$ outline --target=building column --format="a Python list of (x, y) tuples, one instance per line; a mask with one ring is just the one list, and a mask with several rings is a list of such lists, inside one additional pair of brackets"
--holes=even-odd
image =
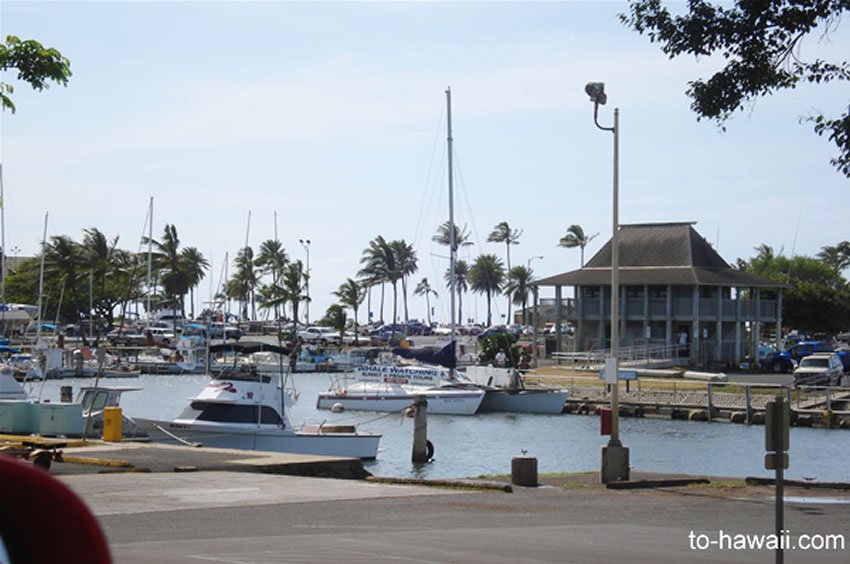
[(701, 336), (699, 334), (699, 314), (699, 287), (697, 284), (692, 291), (692, 317), (691, 338), (689, 350), (689, 354), (690, 360), (693, 365), (697, 364), (699, 357)]
[(619, 297), (618, 326), (619, 344), (624, 342), (624, 337), (626, 334), (626, 328), (627, 322), (625, 312), (627, 312), (626, 301), (626, 296), (627, 294), (625, 285), (620, 285)]
[(722, 327), (723, 307), (723, 303), (722, 299), (723, 295), (723, 287), (718, 288), (717, 307), (717, 315), (715, 335), (716, 344), (715, 349), (715, 359), (722, 364), (724, 360), (722, 352)]
[(574, 293), (577, 306), (577, 317), (575, 330), (576, 332), (576, 351), (585, 351), (584, 326), (584, 304), (582, 287), (578, 286), (574, 286)]
[(668, 346), (674, 343), (673, 328), (673, 307), (672, 286), (668, 285), (667, 288), (666, 302), (665, 341)]
[(650, 325), (649, 297), (648, 292), (648, 286), (644, 284), (644, 296), (643, 317), (644, 315), (643, 333), (644, 337), (648, 344), (649, 339), (646, 337), (647, 333), (647, 329)]
[(538, 337), (539, 315), (539, 286), (532, 286), (533, 296), (532, 321), (532, 335), (534, 346), (533, 357), (534, 367), (538, 367), (539, 351)]
[(782, 338), (781, 334), (782, 320), (782, 311), (783, 289), (778, 287), (777, 291), (777, 295), (775, 315), (776, 321), (776, 344), (777, 348), (778, 348)]
[(605, 331), (605, 322), (606, 318), (604, 305), (605, 305), (605, 285), (600, 286), (599, 319), (597, 333), (597, 350), (606, 350)]
[(753, 337), (753, 342), (751, 354), (753, 362), (757, 362), (758, 356), (758, 347), (760, 343), (761, 317), (760, 305), (761, 305), (761, 288), (755, 288), (755, 319)]
[(561, 334), (562, 312), (562, 285), (556, 285), (555, 288), (555, 337), (556, 341), (555, 348), (555, 352), (561, 352)]
[(735, 316), (735, 349), (733, 359), (736, 365), (740, 364), (741, 356), (742, 324), (741, 313), (742, 303), (740, 297), (740, 288), (736, 287), (735, 290), (736, 295), (735, 300), (736, 305), (735, 306), (736, 311)]

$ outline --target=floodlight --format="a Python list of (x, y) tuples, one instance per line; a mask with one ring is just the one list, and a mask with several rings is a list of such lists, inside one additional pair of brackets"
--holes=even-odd
[(607, 101), (607, 96), (604, 91), (604, 83), (598, 82), (590, 82), (585, 87), (585, 91), (589, 96), (591, 101), (597, 104), (604, 105)]

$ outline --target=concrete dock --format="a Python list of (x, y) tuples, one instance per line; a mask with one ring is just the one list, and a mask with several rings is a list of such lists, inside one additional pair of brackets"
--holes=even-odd
[[(53, 462), (50, 472), (80, 496), (95, 515), (106, 535), (114, 561), (123, 563), (180, 562), (464, 562), (477, 563), (554, 562), (764, 562), (773, 560), (773, 550), (695, 548), (694, 538), (712, 539), (721, 534), (770, 534), (773, 530), (773, 487), (744, 485), (743, 480), (709, 478), (707, 483), (679, 486), (669, 477), (632, 472), (635, 489), (609, 489), (599, 484), (597, 472), (540, 476), (540, 487), (513, 487), (511, 493), (493, 490), (451, 489), (292, 475), (301, 467), (344, 468), (347, 459), (122, 443), (64, 449), (63, 454), (87, 463)], [(803, 535), (839, 534), (845, 544), (842, 549), (787, 550), (786, 562), (846, 562), (850, 553), (850, 491), (786, 487), (785, 528), (795, 542)]]

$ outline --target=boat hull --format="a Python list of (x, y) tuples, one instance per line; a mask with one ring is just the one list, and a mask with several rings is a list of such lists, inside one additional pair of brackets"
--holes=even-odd
[(479, 390), (464, 391), (452, 390), (427, 390), (419, 392), (403, 393), (386, 393), (367, 391), (354, 391), (348, 390), (344, 394), (339, 392), (326, 392), (318, 394), (317, 409), (332, 409), (335, 404), (340, 404), (344, 410), (387, 412), (400, 412), (414, 404), (418, 396), (423, 396), (427, 402), (427, 413), (443, 415), (473, 415), (478, 412), (484, 398), (484, 392)]
[(480, 408), (479, 412), (514, 412), (544, 414), (562, 414), (569, 392), (565, 390), (523, 390), (515, 392), (510, 392), (506, 390), (488, 390)]
[(311, 432), (292, 431), (278, 428), (264, 429), (237, 428), (230, 426), (196, 423), (187, 423), (134, 418), (137, 428), (146, 433), (151, 440), (159, 443), (179, 445), (190, 443), (199, 443), (205, 447), (292, 453), (357, 458), (369, 460), (376, 458), (381, 435), (362, 433), (323, 433), (320, 428)]

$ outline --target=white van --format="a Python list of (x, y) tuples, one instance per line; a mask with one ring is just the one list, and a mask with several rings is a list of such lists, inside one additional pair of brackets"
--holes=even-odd
[(185, 324), (186, 320), (180, 311), (174, 310), (163, 310), (156, 313), (153, 320), (157, 323), (165, 323), (171, 325), (181, 326)]

